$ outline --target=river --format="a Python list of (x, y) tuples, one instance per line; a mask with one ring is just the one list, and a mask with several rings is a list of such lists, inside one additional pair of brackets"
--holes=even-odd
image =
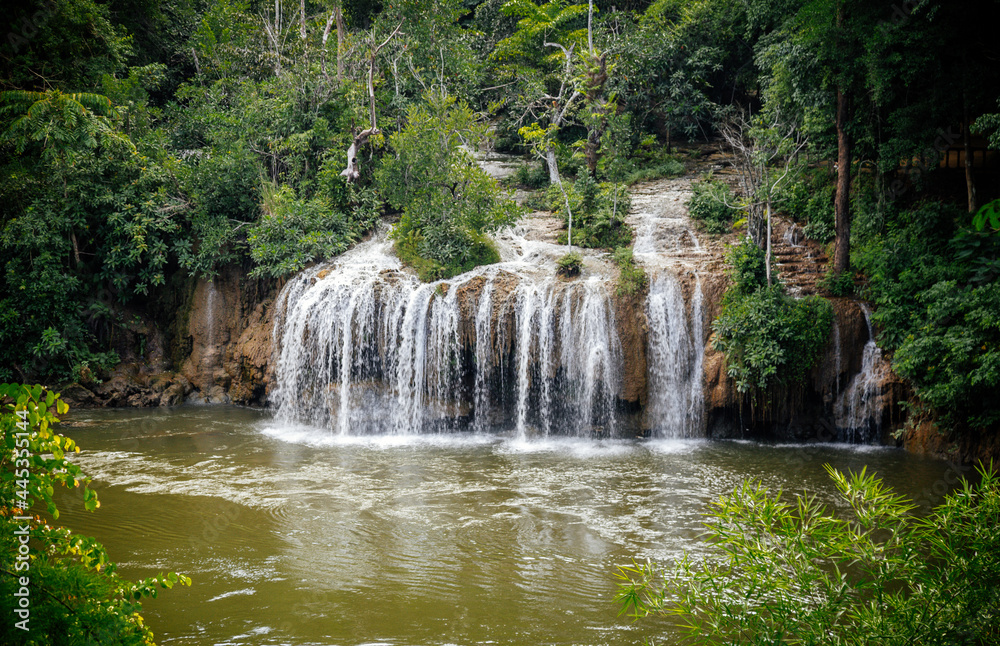
[(518, 434), (455, 434), (352, 437), (276, 421), (272, 413), (226, 406), (170, 409), (75, 411), (64, 430), (85, 449), (76, 459), (93, 478), (103, 506), (94, 514), (84, 512), (74, 493), (61, 497), (61, 523), (102, 540), (125, 577), (136, 578), (172, 570), (192, 576), (193, 587), (172, 589), (145, 603), (143, 613), (161, 645), (249, 645), (640, 644), (645, 638), (668, 644), (677, 642), (664, 621), (631, 622), (616, 617), (614, 571), (632, 558), (668, 560), (685, 551), (701, 552), (707, 546), (699, 539), (705, 506), (749, 475), (785, 492), (807, 490), (831, 501), (834, 490), (821, 465), (843, 469), (873, 468), (890, 485), (924, 503), (933, 503), (955, 476), (947, 464), (880, 447), (836, 445), (768, 445), (739, 441), (669, 440), (516, 439)]

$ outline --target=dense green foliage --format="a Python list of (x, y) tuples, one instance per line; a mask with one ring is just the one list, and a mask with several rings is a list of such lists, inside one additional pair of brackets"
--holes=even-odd
[(2, 435), (2, 453), (0, 459), (0, 493), (4, 502), (0, 510), (0, 608), (5, 618), (0, 627), (0, 638), (5, 644), (62, 645), (152, 645), (153, 634), (140, 615), (142, 599), (157, 596), (158, 589), (191, 584), (190, 578), (170, 573), (134, 582), (121, 578), (102, 545), (93, 539), (50, 524), (39, 514), (46, 513), (55, 520), (60, 516), (54, 500), (56, 486), (79, 492), (81, 502), (89, 512), (99, 508), (98, 495), (89, 487), (90, 479), (67, 457), (80, 450), (72, 439), (54, 432), (58, 417), (69, 410), (58, 394), (38, 386), (30, 387), (0, 383), (0, 431)]
[(499, 262), (499, 254), (485, 234), (512, 223), (519, 214), (514, 203), (502, 196), (495, 180), (478, 167), (467, 148), (476, 145), (485, 135), (485, 128), (477, 122), (471, 110), (451, 97), (428, 92), (425, 103), (413, 105), (407, 113), (407, 125), (389, 139), (394, 155), (387, 157), (378, 174), (378, 181), (382, 194), (392, 207), (402, 211), (402, 216), (391, 232), (401, 259), (415, 267), (423, 280), (446, 278), (481, 265)]
[(754, 399), (765, 399), (768, 393), (782, 386), (792, 386), (803, 379), (820, 355), (828, 339), (833, 321), (833, 308), (827, 300), (815, 296), (798, 299), (788, 297), (780, 283), (769, 287), (766, 281), (764, 252), (746, 238), (730, 251), (730, 261), (733, 284), (724, 297), (722, 311), (713, 326), (716, 333), (715, 348), (725, 353), (727, 374), (734, 379), (739, 392), (751, 394)]
[(926, 518), (917, 515), (913, 506), (866, 471), (848, 475), (827, 467), (839, 494), (833, 510), (809, 494), (797, 495), (794, 500), (767, 491), (759, 482), (746, 481), (714, 503), (708, 515), (707, 537), (712, 543), (710, 555), (701, 561), (686, 556), (665, 573), (650, 562), (619, 568), (621, 612), (637, 618), (653, 614), (671, 617), (691, 643), (877, 645), (924, 644), (928, 645), (991, 644), (1000, 639), (1000, 557), (1000, 538), (995, 530), (1000, 513), (1000, 482), (991, 470), (982, 469), (978, 486), (966, 481)]
[(692, 218), (702, 223), (705, 231), (714, 234), (723, 234), (732, 230), (733, 223), (738, 211), (728, 205), (736, 203), (731, 191), (727, 183), (707, 178), (692, 185), (692, 196), (688, 205), (689, 213)]
[(877, 307), (874, 318), (881, 328), (880, 344), (892, 352), (894, 369), (912, 384), (920, 400), (932, 409), (949, 430), (983, 430), (994, 427), (1000, 419), (995, 393), (1000, 383), (1000, 292), (1000, 232), (973, 230), (969, 213), (928, 202), (898, 212), (890, 220), (885, 231), (868, 239), (856, 255), (858, 265), (869, 277), (868, 289)]

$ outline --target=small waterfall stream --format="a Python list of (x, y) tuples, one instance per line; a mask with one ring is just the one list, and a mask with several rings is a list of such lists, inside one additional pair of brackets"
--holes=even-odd
[(889, 368), (880, 348), (876, 345), (875, 336), (871, 320), (871, 312), (867, 305), (860, 303), (868, 330), (868, 339), (863, 349), (861, 370), (851, 380), (838, 398), (835, 405), (836, 425), (845, 440), (852, 443), (869, 443), (878, 441), (882, 428), (882, 417), (883, 413), (880, 387)]
[(682, 285), (675, 275), (669, 272), (662, 272), (652, 280), (647, 301), (647, 316), (649, 328), (649, 402), (646, 415), (657, 435), (665, 437), (697, 437), (702, 435), (703, 389), (702, 381), (704, 357), (702, 295), (699, 279), (691, 299), (690, 312), (683, 296)]

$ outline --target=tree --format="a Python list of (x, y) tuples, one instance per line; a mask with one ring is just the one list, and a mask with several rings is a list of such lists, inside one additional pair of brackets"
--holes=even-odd
[(467, 105), (458, 102), (455, 98), (432, 91), (427, 94), (423, 103), (412, 106), (407, 112), (407, 125), (389, 138), (394, 155), (386, 158), (377, 174), (378, 184), (382, 195), (392, 207), (402, 211), (403, 215), (392, 231), (398, 253), (403, 260), (416, 267), (424, 280), (448, 277), (480, 265), (499, 261), (499, 255), (486, 235), (514, 221), (520, 213), (515, 204), (501, 195), (495, 180), (486, 174), (475, 162), (470, 151), (478, 146), (486, 136), (486, 128)]
[(938, 645), (995, 643), (1000, 637), (1000, 600), (994, 583), (1000, 576), (996, 523), (1000, 510), (1000, 483), (992, 467), (980, 467), (978, 486), (966, 481), (926, 518), (917, 517), (913, 506), (865, 470), (848, 475), (826, 466), (838, 493), (836, 514), (806, 493), (791, 500), (768, 492), (761, 483), (747, 480), (712, 505), (706, 530), (712, 545), (709, 557), (698, 562), (686, 556), (667, 572), (649, 562), (619, 568), (621, 612), (637, 619), (654, 614), (673, 618), (692, 643), (886, 645), (919, 644)]
[(762, 40), (766, 44), (758, 54), (758, 62), (768, 70), (765, 92), (766, 99), (784, 113), (807, 125), (806, 133), (817, 142), (823, 137), (814, 137), (810, 129), (828, 130), (827, 124), (833, 123), (837, 160), (837, 184), (835, 199), (835, 244), (833, 271), (836, 276), (849, 270), (851, 235), (851, 209), (850, 196), (857, 141), (864, 132), (856, 103), (865, 96), (871, 51), (880, 38), (880, 24), (889, 7), (885, 4), (846, 0), (806, 0), (790, 15), (778, 32), (782, 38)]
[(743, 194), (743, 199), (740, 206), (747, 211), (750, 236), (757, 245), (765, 250), (765, 261), (767, 285), (771, 286), (772, 243), (771, 224), (772, 206), (777, 199), (782, 185), (791, 179), (794, 160), (807, 143), (794, 124), (789, 126), (781, 121), (780, 112), (776, 111), (766, 120), (763, 115), (748, 118), (742, 113), (736, 112), (723, 121), (718, 128), (733, 152)]
[(7, 620), (0, 627), (0, 639), (9, 644), (59, 644), (78, 645), (95, 644), (149, 646), (154, 636), (140, 615), (141, 601), (177, 584), (191, 585), (189, 577), (169, 573), (133, 582), (120, 577), (103, 546), (95, 540), (49, 524), (40, 514), (44, 510), (55, 520), (60, 516), (53, 497), (56, 485), (80, 491), (85, 509), (92, 512), (100, 506), (96, 492), (89, 488), (90, 480), (66, 457), (80, 450), (73, 440), (54, 432), (58, 417), (69, 410), (58, 394), (39, 386), (28, 387), (15, 384), (0, 384), (0, 429), (4, 451), (0, 457), (0, 492), (6, 504), (0, 512), (0, 560), (0, 605)]
[(566, 120), (576, 101), (583, 96), (576, 83), (574, 50), (583, 45), (588, 34), (587, 29), (572, 29), (587, 11), (585, 5), (568, 5), (561, 0), (555, 0), (539, 6), (528, 0), (512, 0), (502, 7), (505, 14), (519, 17), (517, 32), (499, 43), (490, 57), (498, 67), (501, 80), (509, 80), (521, 86), (522, 113), (516, 124), (521, 125), (529, 118), (537, 123), (546, 123), (551, 135), (546, 141), (543, 157), (548, 169), (551, 184), (560, 185), (559, 172), (552, 138)]

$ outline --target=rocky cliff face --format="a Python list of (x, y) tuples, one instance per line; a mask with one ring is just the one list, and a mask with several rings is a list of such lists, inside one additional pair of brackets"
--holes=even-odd
[(123, 360), (108, 380), (98, 383), (68, 385), (62, 389), (63, 398), (75, 407), (122, 406), (136, 407), (173, 406), (188, 403), (234, 403), (264, 406), (266, 392), (271, 376), (269, 371), (273, 332), (272, 305), (279, 285), (245, 279), (237, 269), (228, 267), (212, 281), (190, 279), (177, 289), (170, 310), (151, 314), (131, 313), (125, 320), (135, 321), (120, 336), (118, 353)]
[(269, 371), (273, 330), (274, 297), (277, 291), (276, 286), (259, 281), (247, 280), (234, 268), (227, 268), (212, 281), (198, 280), (193, 285), (187, 307), (178, 313), (174, 325), (174, 347), (190, 349), (179, 363), (178, 374), (192, 386), (186, 395), (187, 401), (195, 403), (236, 403), (263, 406), (270, 377)]
[[(616, 269), (598, 253), (588, 255), (588, 280), (555, 281), (553, 260), (564, 251), (549, 240), (558, 224), (544, 214), (533, 214), (515, 237), (503, 243), (504, 266), (424, 289), (382, 256), (367, 270), (339, 261), (293, 279), (302, 282), (293, 298), (278, 285), (249, 280), (230, 267), (210, 282), (189, 280), (166, 331), (146, 323), (134, 332), (147, 339), (145, 357), (131, 357), (111, 380), (89, 390), (77, 385), (65, 392), (80, 405), (142, 406), (229, 402), (265, 406), (280, 390), (276, 373), (294, 301), (310, 290), (336, 302), (285, 341), (304, 344), (295, 358), (300, 367), (347, 358), (364, 383), (343, 384), (336, 374), (325, 377), (322, 393), (306, 383), (288, 384), (321, 400), (325, 416), (386, 394), (393, 379), (396, 393), (407, 390), (421, 406), (429, 402), (414, 394), (413, 380), (434, 373), (439, 380), (433, 405), (444, 418), (472, 419), (475, 408), (493, 407), (497, 424), (503, 416), (517, 417), (519, 425), (547, 425), (570, 409), (554, 402), (552, 388), (567, 387), (581, 397), (611, 397), (576, 402), (602, 415), (624, 415), (639, 433), (662, 433), (668, 425), (680, 436), (743, 437), (863, 441), (885, 441), (902, 420), (898, 404), (907, 394), (870, 341), (872, 333), (864, 306), (850, 299), (832, 299), (837, 319), (824, 355), (802, 389), (780, 395), (765, 408), (755, 407), (738, 394), (726, 373), (724, 357), (713, 349), (711, 322), (717, 315), (728, 281), (725, 275), (725, 242), (696, 235), (685, 209), (691, 178), (655, 182), (636, 188), (630, 222), (637, 231), (636, 260), (647, 268), (651, 280), (645, 292), (627, 298), (614, 292)], [(813, 294), (823, 260), (822, 251), (802, 240), (792, 224), (778, 222), (776, 254), (793, 293)], [(399, 329), (414, 323), (413, 313), (428, 326), (443, 326), (456, 336), (454, 346), (446, 337), (387, 336), (371, 347), (382, 349), (353, 357), (345, 343), (361, 348), (372, 334), (388, 334), (384, 319)], [(336, 283), (346, 272), (373, 289), (368, 319), (357, 318), (350, 282)], [(419, 343), (442, 355), (428, 357), (407, 345), (413, 373), (400, 372), (398, 359), (387, 359), (397, 345)], [(435, 361), (449, 362), (461, 375), (446, 384)], [(333, 330), (339, 335), (327, 347), (308, 344)], [(589, 349), (601, 360), (589, 367), (585, 362)], [(572, 342), (592, 345), (569, 352)], [(610, 331), (596, 324), (607, 315)]]

